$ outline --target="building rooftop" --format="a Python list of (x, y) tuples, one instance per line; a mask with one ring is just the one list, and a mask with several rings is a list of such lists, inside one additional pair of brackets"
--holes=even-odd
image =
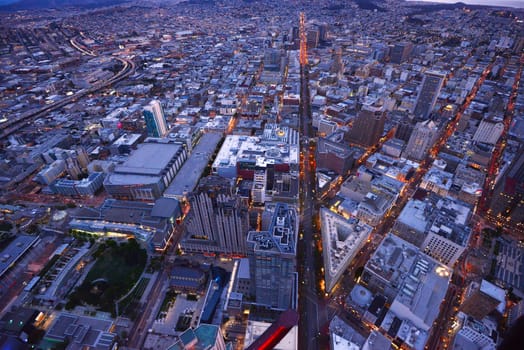
[(372, 227), (353, 218), (347, 219), (323, 207), (320, 213), (323, 252), (326, 280), (326, 291), (330, 291), (338, 281), (341, 276), (357, 253), (364, 244), (372, 231)]
[(387, 350), (392, 349), (392, 343), (388, 338), (377, 331), (372, 331), (362, 348), (364, 350)]
[(155, 202), (153, 207), (151, 211), (151, 216), (155, 217), (166, 218), (176, 218), (180, 216), (181, 212), (180, 204), (177, 199), (165, 198), (158, 198)]
[(485, 280), (482, 280), (480, 286), (480, 291), (487, 295), (488, 295), (499, 301), (501, 303), (497, 306), (497, 310), (502, 314), (503, 314), (506, 306), (506, 291), (503, 289)]
[(296, 249), (298, 230), (298, 220), (296, 210), (292, 207), (284, 203), (276, 203), (268, 230), (266, 231), (250, 231), (248, 234), (248, 241), (254, 242), (254, 251), (262, 251), (275, 252), (296, 255)]
[(119, 138), (113, 142), (113, 146), (118, 146), (122, 145), (129, 146), (133, 145), (143, 136), (140, 134), (136, 134), (132, 133), (132, 134), (125, 133)]
[(116, 334), (110, 332), (113, 321), (90, 317), (80, 316), (64, 313), (60, 313), (45, 335), (44, 339), (64, 342), (67, 338), (69, 341), (69, 349), (79, 350), (88, 347), (97, 350), (109, 350), (113, 344)]
[(299, 152), (298, 144), (286, 143), (286, 139), (263, 139), (262, 137), (234, 135), (228, 135), (219, 151), (213, 164), (213, 169), (218, 169), (224, 167), (236, 167), (238, 162), (247, 162), (252, 163), (257, 167), (264, 168), (271, 164), (298, 164)]
[(249, 264), (249, 259), (247, 258), (243, 258), (239, 260), (239, 265), (237, 274), (238, 278), (247, 279), (251, 278), (250, 277)]
[[(272, 324), (265, 322), (250, 320), (249, 319), (246, 329), (244, 344), (244, 348), (247, 348), (267, 330)], [(273, 349), (276, 350), (293, 350), (297, 349), (298, 345), (298, 326), (293, 326), (290, 330), (284, 337)]]
[(186, 161), (179, 171), (174, 179), (169, 186), (164, 192), (164, 196), (167, 197), (181, 198), (187, 193), (193, 191), (197, 185), (200, 178), (203, 172), (207, 166), (218, 144), (222, 137), (222, 135), (217, 133), (204, 133), (193, 150), (190, 157)]
[(425, 182), (431, 183), (447, 191), (449, 191), (453, 182), (453, 174), (449, 173), (438, 168), (433, 165), (426, 174), (423, 179), (424, 183)]
[(346, 159), (348, 157), (353, 156), (354, 150), (342, 144), (328, 140), (330, 139), (320, 138), (319, 137), (317, 145), (317, 153), (330, 153), (335, 154), (337, 157)]
[(383, 321), (380, 326), (387, 332), (390, 337), (401, 339), (405, 343), (412, 349), (422, 350), (423, 349), (429, 335), (428, 332), (421, 330), (413, 325), (409, 320), (403, 320), (397, 317), (397, 315), (393, 312), (388, 312), (385, 316)]
[(138, 145), (137, 149), (131, 153), (127, 160), (121, 165), (116, 166), (114, 170), (115, 173), (132, 174), (150, 176), (160, 176), (171, 160), (182, 147), (180, 144), (166, 143), (145, 143)]
[(332, 344), (332, 349), (347, 349), (356, 350), (361, 349), (366, 340), (363, 336), (345, 322), (339, 317), (335, 315), (331, 321), (329, 325), (330, 337), (330, 341)]
[(428, 224), (428, 216), (432, 209), (428, 203), (424, 201), (414, 199), (409, 201), (408, 201), (398, 217), (397, 221), (401, 222), (406, 225), (413, 228), (417, 231), (424, 232)]
[(366, 269), (373, 271), (377, 275), (382, 276), (397, 292), (390, 309), (398, 317), (403, 320), (410, 320), (414, 326), (424, 331), (428, 331), (439, 312), (439, 307), (447, 291), (452, 270), (429, 257), (407, 242), (388, 233), (370, 260), (366, 265)]
[(179, 336), (179, 340), (174, 344), (170, 346), (167, 350), (179, 350), (186, 349), (189, 347), (194, 350), (206, 350), (211, 348), (216, 345), (216, 340), (218, 336), (222, 336), (218, 327), (219, 326), (208, 324), (200, 324), (196, 329), (189, 328)]
[(422, 233), (427, 233), (431, 232), (440, 235), (453, 242), (462, 246), (467, 244), (471, 231), (468, 225), (471, 214), (471, 206), (459, 200), (449, 197), (441, 197), (435, 194), (431, 193), (423, 199), (425, 200), (414, 199), (410, 200), (403, 209), (400, 214), (397, 221)]
[(362, 308), (365, 309), (370, 306), (373, 299), (373, 294), (367, 289), (363, 286), (359, 284), (356, 284), (352, 290), (351, 289), (350, 296), (351, 300), (357, 305)]
[[(180, 208), (176, 199), (159, 198), (154, 204), (142, 202), (108, 199), (98, 208), (86, 208), (88, 207), (76, 208), (71, 213), (72, 220), (68, 223), (70, 228), (84, 230), (98, 234), (108, 234), (111, 232), (115, 234), (133, 234), (137, 238), (141, 240), (150, 242), (157, 247), (161, 247), (165, 244), (164, 239), (172, 233), (172, 227), (174, 219), (180, 215)], [(172, 214), (176, 216), (168, 216)]]
[(27, 235), (18, 235), (8, 246), (1, 251), (0, 256), (0, 276), (2, 276), (9, 268), (15, 264), (18, 259), (39, 240), (39, 236)]
[(366, 269), (371, 271), (389, 284), (394, 288), (399, 289), (404, 279), (409, 272), (420, 252), (418, 248), (396, 236), (388, 233), (366, 264)]

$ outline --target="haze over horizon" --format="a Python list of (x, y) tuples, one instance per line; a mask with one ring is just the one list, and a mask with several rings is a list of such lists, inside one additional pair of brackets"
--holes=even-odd
[[(436, 3), (440, 3), (451, 4), (461, 2), (471, 5), (501, 6), (502, 7), (524, 8), (524, 2), (520, 0), (493, 0), (495, 1), (487, 0), (465, 0), (461, 1), (449, 0), (407, 0), (405, 1), (421, 2)], [(12, 5), (23, 2), (25, 0), (0, 0), (0, 6)], [(96, 0), (89, 1), (83, 0), (70, 0), (68, 1), (63, 1), (61, 2), (73, 3), (77, 2), (85, 4), (86, 3), (96, 3)], [(101, 0), (97, 2), (107, 3), (107, 0)], [(51, 6), (56, 6), (56, 1), (50, 1), (54, 4)], [(45, 7), (45, 5), (39, 5), (39, 7)], [(380, 0), (376, 2), (380, 3)], [(117, 2), (122, 2), (120, 1), (114, 1)]]
[(524, 2), (520, 0), (465, 0), (461, 1), (449, 0), (407, 0), (405, 1), (420, 2), (435, 3), (452, 4), (461, 2), (470, 5), (480, 5), (491, 6), (495, 7), (498, 6), (503, 7), (524, 8)]

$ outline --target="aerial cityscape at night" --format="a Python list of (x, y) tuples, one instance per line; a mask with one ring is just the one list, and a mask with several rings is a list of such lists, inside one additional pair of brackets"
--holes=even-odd
[(36, 349), (43, 350), (158, 350), (376, 350), (399, 349), (434, 350), (524, 350), (524, 81), (524, 2), (509, 0), (462, 3), (392, 0), (0, 0), (0, 350)]

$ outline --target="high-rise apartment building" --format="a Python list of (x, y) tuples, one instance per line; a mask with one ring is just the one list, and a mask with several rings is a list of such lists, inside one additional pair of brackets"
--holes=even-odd
[(348, 141), (359, 144), (367, 147), (375, 145), (379, 140), (384, 130), (385, 114), (381, 112), (374, 112), (367, 110), (361, 110), (353, 122), (353, 125), (351, 129), (348, 133)]
[(441, 90), (445, 78), (445, 74), (439, 72), (433, 71), (427, 71), (424, 76), (421, 87), (419, 91), (414, 109), (414, 114), (416, 118), (424, 120), (428, 118), (432, 111), (434, 107)]
[(430, 149), (437, 139), (439, 132), (438, 128), (434, 122), (429, 120), (417, 123), (409, 139), (408, 143), (404, 152), (404, 157), (416, 160), (422, 160)]
[(169, 131), (167, 125), (163, 109), (159, 101), (153, 99), (149, 105), (145, 107), (143, 111), (143, 115), (145, 120), (148, 136), (157, 137), (165, 137)]
[(196, 191), (188, 197), (191, 208), (186, 221), (186, 233), (180, 244), (182, 250), (203, 253), (208, 252), (230, 254), (246, 254), (246, 236), (249, 229), (247, 205), (237, 195), (233, 194), (230, 180), (213, 175), (202, 179), (199, 184)]
[(283, 203), (277, 203), (266, 207), (264, 215), (271, 215), (267, 229), (264, 226), (262, 231), (249, 231), (247, 240), (249, 264), (252, 281), (252, 290), (256, 303), (275, 309), (285, 310), (291, 308), (296, 309), (297, 279), (296, 260), (299, 219), (296, 211), (293, 207)]

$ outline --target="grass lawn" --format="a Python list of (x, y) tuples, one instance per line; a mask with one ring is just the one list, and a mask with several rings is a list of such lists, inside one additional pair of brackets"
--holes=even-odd
[(129, 240), (128, 242), (118, 245), (114, 242), (110, 241), (99, 248), (95, 265), (92, 267), (83, 283), (69, 296), (69, 301), (65, 308), (72, 308), (77, 305), (87, 304), (96, 306), (103, 311), (115, 313), (114, 301), (129, 291), (136, 282), (144, 269), (147, 259), (147, 254), (145, 250), (141, 248), (135, 240)]

